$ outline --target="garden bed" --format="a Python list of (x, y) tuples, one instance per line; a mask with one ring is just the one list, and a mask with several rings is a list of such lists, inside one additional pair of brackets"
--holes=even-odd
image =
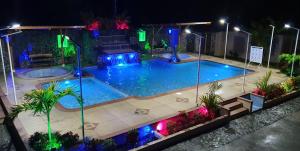
[[(229, 111), (223, 108), (220, 108), (219, 114), (215, 117), (209, 117), (206, 119), (199, 120), (198, 122), (191, 120), (189, 120), (189, 123), (184, 126), (185, 125), (176, 124), (175, 129), (171, 130), (167, 129), (171, 127), (167, 125), (167, 121), (177, 122), (181, 120), (182, 120), (183, 112), (177, 115), (168, 119), (167, 119), (154, 123), (154, 125), (156, 129), (155, 133), (161, 136), (161, 139), (156, 140), (145, 145), (134, 149), (133, 150), (149, 151), (152, 150), (160, 150), (164, 148), (168, 147), (177, 143), (198, 135), (215, 129), (220, 127), (223, 126), (229, 122)], [(190, 116), (197, 111), (198, 111), (202, 112), (201, 107), (186, 113), (183, 113), (189, 116)], [(178, 130), (177, 132), (176, 127), (177, 125)], [(162, 124), (161, 126), (159, 125)]]
[(280, 96), (270, 100), (265, 100), (264, 103), (263, 108), (269, 108), (282, 103), (287, 101), (300, 95), (300, 90), (296, 90), (289, 93), (285, 94), (284, 94)]

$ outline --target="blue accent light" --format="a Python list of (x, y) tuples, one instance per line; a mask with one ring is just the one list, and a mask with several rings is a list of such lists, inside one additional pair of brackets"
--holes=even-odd
[(131, 59), (135, 57), (135, 54), (130, 54), (129, 57)]
[(118, 54), (117, 59), (123, 59), (123, 55), (119, 55)]
[(112, 58), (113, 57), (109, 56), (105, 58), (108, 60), (111, 60)]
[(172, 29), (168, 29), (168, 33), (171, 34), (172, 33)]
[(66, 84), (70, 84), (70, 82), (71, 81), (67, 80), (63, 83)]
[(150, 134), (152, 134), (154, 132), (152, 127), (149, 125), (147, 125), (138, 129), (139, 133), (139, 138), (143, 138)]

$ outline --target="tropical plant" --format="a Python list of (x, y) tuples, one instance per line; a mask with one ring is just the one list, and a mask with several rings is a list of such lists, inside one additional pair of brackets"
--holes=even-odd
[(294, 61), (296, 65), (297, 62), (300, 66), (300, 55), (286, 54), (285, 52), (283, 55), (282, 53), (279, 57), (280, 62), (285, 64), (285, 66), (281, 67), (281, 72), (286, 73), (284, 74), (290, 75), (291, 71), (291, 66), (293, 61)]
[(60, 99), (61, 98), (68, 95), (74, 96), (80, 102), (82, 102), (80, 98), (76, 95), (72, 88), (68, 88), (64, 90), (61, 91), (57, 89), (57, 84), (53, 81), (49, 86), (48, 88), (42, 89), (37, 89), (25, 94), (24, 98), (26, 102), (19, 105), (14, 105), (11, 109), (10, 117), (13, 119), (17, 117), (21, 112), (30, 111), (32, 111), (34, 115), (40, 114), (44, 114), (47, 116), (48, 130), (48, 143), (46, 147), (47, 150), (51, 150), (53, 148), (60, 148), (61, 144), (54, 138), (53, 140), (51, 130), (50, 114), (52, 109)]
[(215, 112), (217, 111), (219, 107), (218, 106), (220, 101), (224, 100), (223, 99), (220, 95), (216, 94), (216, 91), (222, 88), (222, 84), (217, 82), (218, 81), (211, 83), (209, 86), (209, 92), (204, 95), (200, 97), (201, 103), (202, 104), (203, 102), (205, 106), (209, 111), (213, 111)]
[(282, 87), (285, 93), (287, 93), (291, 92), (295, 89), (296, 81), (295, 83), (295, 78), (288, 78), (288, 79), (284, 81), (281, 83), (281, 87)]
[(256, 87), (256, 89), (252, 92), (255, 94), (265, 96), (268, 94), (273, 86), (269, 84), (269, 80), (272, 74), (272, 71), (268, 71), (262, 78), (255, 83)]

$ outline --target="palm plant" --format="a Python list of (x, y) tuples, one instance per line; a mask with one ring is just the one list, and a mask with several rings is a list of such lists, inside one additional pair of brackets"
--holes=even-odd
[(82, 101), (78, 95), (74, 92), (72, 88), (68, 88), (61, 91), (57, 89), (57, 84), (54, 82), (50, 84), (48, 88), (44, 89), (37, 89), (25, 94), (24, 98), (26, 102), (22, 104), (13, 106), (11, 109), (10, 117), (13, 119), (17, 117), (21, 112), (30, 111), (32, 111), (34, 115), (39, 114), (44, 114), (47, 116), (48, 130), (48, 143), (46, 148), (47, 150), (51, 150), (53, 148), (59, 148), (60, 144), (54, 139), (52, 137), (50, 118), (50, 115), (51, 111), (56, 104), (60, 99), (61, 98), (68, 95), (73, 96), (80, 102), (82, 102)]
[(272, 74), (272, 71), (268, 71), (265, 75), (266, 76), (261, 77), (263, 78), (261, 79), (255, 83), (256, 87), (257, 87), (254, 91), (255, 94), (266, 96), (271, 90), (274, 86), (275, 85), (270, 85), (269, 82), (269, 80)]
[(201, 104), (204, 103), (204, 104), (208, 110), (215, 111), (217, 111), (219, 103), (219, 102), (223, 100), (223, 99), (220, 95), (216, 94), (216, 91), (222, 88), (222, 84), (217, 82), (214, 82), (209, 85), (209, 92), (204, 95), (200, 97), (201, 103)]

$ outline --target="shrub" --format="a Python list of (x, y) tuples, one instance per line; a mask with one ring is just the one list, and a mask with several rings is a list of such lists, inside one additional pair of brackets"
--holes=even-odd
[(285, 91), (280, 84), (271, 84), (269, 87), (270, 93), (269, 91), (266, 97), (267, 101), (269, 99), (272, 99), (280, 96), (284, 94), (285, 92)]
[(115, 149), (117, 145), (114, 141), (114, 140), (110, 138), (108, 139), (103, 140), (102, 145), (103, 145), (103, 149), (107, 151), (111, 151)]
[(216, 91), (220, 89), (221, 87), (222, 89), (222, 84), (219, 84), (218, 82), (214, 82), (210, 84), (209, 88), (209, 92), (205, 95), (200, 97), (201, 103), (202, 104), (203, 102), (205, 106), (210, 112), (214, 112), (217, 113), (219, 108), (219, 102), (223, 100), (224, 99), (220, 96), (216, 94)]
[(291, 71), (291, 65), (293, 61), (294, 58), (295, 64), (296, 65), (300, 63), (300, 55), (293, 56), (295, 55), (291, 54), (281, 54), (279, 57), (280, 62), (284, 64), (283, 68), (282, 66), (281, 68), (281, 72), (282, 72), (287, 75), (290, 75)]
[(282, 87), (285, 93), (288, 93), (294, 90), (296, 85), (295, 78), (290, 78), (281, 83), (281, 87)]
[(128, 143), (132, 145), (134, 145), (138, 140), (138, 136), (139, 134), (137, 129), (132, 129), (132, 130), (128, 132), (128, 137), (127, 135), (128, 141)]
[[(48, 133), (39, 132), (35, 132), (34, 134), (30, 136), (29, 141), (29, 146), (33, 149), (37, 151), (42, 151), (47, 150), (48, 141)], [(68, 148), (69, 148), (75, 145), (79, 142), (79, 136), (76, 134), (71, 133), (73, 132), (68, 132), (62, 135), (60, 133), (56, 132), (54, 133), (52, 133), (53, 141), (54, 139), (57, 144), (62, 144), (63, 147)]]
[(178, 131), (177, 129), (177, 125), (176, 122), (172, 121), (173, 120), (168, 120), (167, 123), (167, 129), (169, 134), (172, 134)]
[[(31, 135), (28, 141), (30, 147), (35, 150), (38, 151), (46, 151), (47, 149), (47, 145), (49, 144), (48, 133), (36, 132), (32, 135)], [(58, 143), (56, 144), (60, 144), (60, 140), (58, 139), (62, 136), (57, 132), (53, 133), (52, 132), (52, 137), (54, 141)]]
[(79, 135), (77, 134), (73, 134), (73, 132), (68, 132), (62, 135), (61, 136), (60, 138), (61, 142), (65, 148), (69, 148), (73, 146), (79, 142)]

